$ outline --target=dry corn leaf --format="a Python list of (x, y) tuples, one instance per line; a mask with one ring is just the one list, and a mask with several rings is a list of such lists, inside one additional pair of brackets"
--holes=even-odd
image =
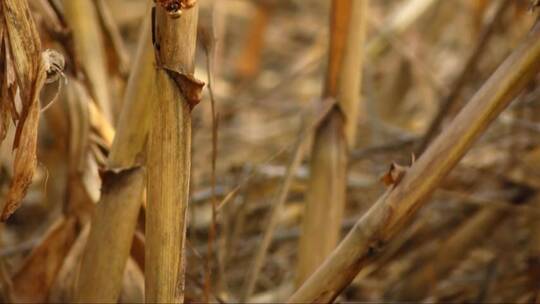
[(76, 81), (71, 81), (66, 88), (69, 115), (68, 113), (70, 133), (69, 146), (69, 157), (68, 164), (69, 168), (71, 193), (69, 211), (84, 217), (88, 215), (94, 204), (98, 201), (100, 194), (101, 180), (99, 176), (99, 167), (97, 161), (92, 153), (90, 140), (91, 132), (91, 123), (90, 106), (93, 102), (86, 89), (82, 84)]
[(4, 63), (13, 66), (21, 100), (21, 116), (18, 122), (14, 146), (15, 149), (18, 145), (24, 124), (30, 110), (30, 106), (35, 102), (44, 80), (42, 59), (41, 54), (41, 45), (38, 33), (30, 13), (27, 1), (15, 0), (6, 0), (2, 2), (2, 21), (5, 32), (3, 36), (6, 47), (5, 51), (9, 52), (10, 60)]
[(18, 302), (44, 302), (47, 298), (50, 289), (67, 255), (75, 240), (76, 234), (75, 218), (61, 218), (51, 227), (42, 242), (33, 250), (17, 273), (13, 276), (13, 284), (14, 296)]
[[(0, 130), (0, 139), (4, 136), (8, 126), (8, 117), (17, 122), (13, 149), (16, 149), (13, 167), (13, 175), (7, 197), (2, 208), (1, 220), (6, 220), (18, 207), (32, 180), (36, 164), (37, 134), (39, 115), (39, 93), (45, 82), (47, 68), (44, 63), (41, 53), (41, 45), (35, 25), (30, 13), (27, 1), (13, 0), (4, 0), (1, 5), (1, 16), (0, 31), (2, 40), (1, 57), (5, 59), (2, 67), (4, 74), (2, 81), (2, 104), (0, 108), (2, 120), (2, 126)], [(16, 111), (15, 102), (20, 103), (20, 115)], [(15, 96), (21, 99), (15, 100)]]
[(21, 135), (19, 145), (15, 153), (14, 166), (13, 164), (14, 173), (2, 212), (1, 216), (1, 220), (4, 221), (18, 208), (31, 182), (37, 162), (36, 156), (37, 144), (37, 132), (39, 116), (39, 105), (37, 102), (32, 105)]
[(7, 70), (8, 66), (6, 63), (7, 59), (5, 55), (6, 55), (6, 49), (4, 39), (4, 27), (0, 24), (0, 53), (2, 56), (0, 59), (0, 97), (2, 102), (0, 102), (0, 143), (2, 143), (6, 136), (9, 128), (11, 115), (8, 105), (9, 103), (7, 87), (8, 83), (7, 78), (8, 72)]
[(90, 230), (90, 226), (88, 223), (80, 232), (69, 252), (66, 256), (54, 283), (51, 287), (49, 293), (49, 302), (58, 303), (69, 303), (73, 302), (74, 292), (77, 282), (77, 275), (79, 271), (83, 252), (87, 242)]
[[(1, 80), (1, 93), (2, 101), (0, 104), (2, 115), (2, 128), (1, 132), (0, 143), (4, 140), (10, 125), (10, 119), (15, 125), (19, 117), (19, 115), (16, 110), (15, 102), (15, 98), (17, 87), (15, 84), (15, 73), (13, 65), (7, 63), (11, 62), (11, 57), (8, 48), (8, 41), (2, 37), (2, 46), (0, 50), (1, 57), (0, 64), (2, 69), (0, 74)], [(1, 29), (5, 35), (5, 31), (3, 28), (3, 24), (0, 24)]]

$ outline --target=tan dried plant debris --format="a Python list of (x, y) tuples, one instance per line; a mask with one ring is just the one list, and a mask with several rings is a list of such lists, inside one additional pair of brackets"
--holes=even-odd
[(0, 92), (2, 98), (0, 102), (0, 142), (4, 139), (10, 124), (9, 119), (13, 122), (16, 128), (13, 146), (15, 155), (13, 167), (13, 175), (8, 193), (2, 207), (1, 220), (5, 220), (17, 209), (31, 182), (36, 165), (37, 131), (40, 111), (38, 101), (40, 92), (48, 77), (53, 80), (63, 66), (63, 60), (58, 59), (57, 53), (49, 52), (42, 53), (40, 39), (30, 12), (27, 1), (13, 0), (6, 0), (1, 2), (0, 11), (0, 62), (0, 79), (1, 83)]

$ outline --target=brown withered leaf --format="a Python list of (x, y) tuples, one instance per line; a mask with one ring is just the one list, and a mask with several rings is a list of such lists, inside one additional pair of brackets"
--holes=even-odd
[(6, 91), (4, 96), (5, 96), (4, 104), (9, 110), (10, 116), (11, 114), (11, 119), (14, 125), (16, 124), (20, 117), (19, 113), (16, 111), (15, 100), (17, 89), (15, 71), (12, 63), (10, 52), (8, 49), (8, 44), (7, 37), (3, 37), (7, 40), (4, 40), (5, 58), (5, 64), (6, 62), (5, 70), (5, 80), (6, 82), (4, 87)]
[[(0, 109), (3, 121), (9, 116), (17, 123), (13, 148), (15, 152), (13, 175), (8, 193), (2, 208), (1, 220), (5, 220), (16, 210), (25, 194), (32, 180), (36, 164), (37, 134), (38, 123), (40, 110), (38, 100), (40, 92), (46, 80), (46, 68), (41, 53), (41, 43), (26, 0), (3, 0), (1, 4), (2, 47), (0, 57), (5, 59), (3, 69), (4, 76), (2, 80), (2, 105)], [(20, 115), (16, 112), (14, 102), (17, 91), (20, 97), (21, 111)], [(7, 129), (6, 122), (3, 122), (0, 136)]]
[[(0, 144), (4, 140), (10, 127), (10, 120), (14, 125), (19, 118), (19, 116), (15, 109), (15, 104), (16, 84), (15, 73), (8, 47), (9, 43), (8, 38), (6, 35), (5, 24), (0, 22), (0, 29), (1, 33), (0, 48), (0, 92), (1, 96), (0, 105)], [(0, 10), (3, 8), (0, 4)]]
[(13, 169), (13, 175), (0, 218), (4, 222), (19, 206), (26, 193), (27, 190), (32, 181), (33, 176), (37, 161), (36, 152), (37, 154), (37, 133), (40, 110), (39, 109), (39, 105), (36, 101), (30, 108), (29, 115), (21, 133), (21, 140), (17, 149), (16, 148)]
[(21, 267), (16, 273), (13, 278), (13, 289), (15, 299), (20, 302), (32, 302), (37, 303), (46, 301), (50, 288), (54, 282), (59, 271), (64, 262), (65, 258), (73, 244), (76, 236), (76, 222), (74, 218), (62, 218), (55, 222), (48, 231), (40, 244), (34, 248)]
[(202, 90), (204, 87), (205, 83), (197, 79), (192, 75), (187, 74), (178, 72), (164, 67), (167, 72), (175, 82), (179, 88), (182, 94), (188, 103), (191, 111), (201, 100), (202, 96)]
[(14, 148), (18, 146), (23, 128), (31, 106), (36, 100), (38, 93), (43, 85), (39, 80), (43, 77), (43, 65), (41, 55), (41, 44), (38, 33), (26, 0), (4, 0), (2, 3), (3, 20), (6, 42), (7, 46), (6, 50), (11, 58), (5, 64), (13, 66), (22, 104), (21, 114), (17, 126)]
[(7, 78), (7, 66), (6, 61), (7, 61), (5, 49), (6, 49), (3, 35), (4, 33), (4, 28), (2, 24), (0, 24), (0, 53), (2, 57), (0, 59), (0, 123), (0, 145), (6, 137), (10, 124), (11, 114), (8, 105), (10, 102), (8, 99), (8, 92), (7, 88), (8, 83)]

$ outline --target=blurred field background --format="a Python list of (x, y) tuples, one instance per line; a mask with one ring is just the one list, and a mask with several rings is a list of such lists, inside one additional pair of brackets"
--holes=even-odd
[[(328, 52), (330, 0), (199, 0), (199, 37), (194, 76), (207, 83), (211, 76), (217, 121), (216, 167), (213, 172), (213, 124), (209, 90), (205, 87), (201, 102), (192, 111), (192, 162), (186, 248), (186, 302), (284, 302), (297, 288), (298, 245), (309, 184), (311, 133), (300, 132), (304, 120), (318, 108), (323, 90)], [(73, 297), (95, 204), (99, 201), (107, 160), (125, 100), (128, 77), (137, 67), (136, 53), (142, 27), (148, 24), (149, 0), (29, 0), (29, 5), (43, 48), (55, 49), (65, 57), (66, 68), (59, 80), (46, 84), (41, 92), (41, 107), (54, 100), (39, 117), (37, 164), (33, 179), (19, 208), (0, 227), (0, 284), (4, 302), (70, 302)], [(406, 300), (455, 303), (534, 303), (540, 300), (540, 96), (536, 78), (495, 121), (442, 183), (412, 221), (390, 241), (339, 296), (337, 302), (356, 301), (382, 302)], [(388, 187), (381, 179), (393, 162), (409, 167), (440, 109), (444, 109), (440, 130), (444, 128), (527, 34), (536, 19), (527, 0), (373, 0), (368, 3), (362, 82), (355, 143), (348, 156), (345, 210), (341, 224), (343, 236)], [(140, 194), (142, 205), (122, 282), (119, 303), (144, 302), (145, 207), (147, 203)], [(292, 182), (274, 228), (268, 222), (299, 137), (306, 139), (307, 151), (293, 174)], [(5, 201), (13, 175), (14, 154), (12, 148), (16, 128), (11, 127), (0, 147), (0, 200)], [(267, 229), (275, 229), (252, 291), (246, 294), (254, 259)], [(212, 28), (215, 36), (210, 54), (205, 51)], [(129, 128), (131, 132), (147, 132), (136, 123)], [(207, 57), (212, 56), (213, 68), (208, 70)], [(86, 9), (68, 8), (84, 2)], [(452, 106), (443, 107), (450, 94)], [(325, 232), (325, 221), (320, 223), (321, 234)], [(136, 156), (144, 163), (144, 151)]]

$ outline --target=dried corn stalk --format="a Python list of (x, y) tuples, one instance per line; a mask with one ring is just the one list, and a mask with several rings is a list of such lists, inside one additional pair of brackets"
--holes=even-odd
[(148, 175), (147, 184), (147, 195), (148, 201), (146, 219), (145, 294), (147, 302), (183, 302), (184, 294), (184, 254), (186, 218), (190, 177), (191, 159), (191, 110), (199, 101), (203, 83), (193, 78), (198, 16), (198, 6), (192, 1), (162, 1), (157, 2), (154, 14), (154, 45), (156, 52), (156, 61), (155, 87), (159, 93), (159, 99), (153, 100), (151, 124), (148, 141), (147, 160)]

